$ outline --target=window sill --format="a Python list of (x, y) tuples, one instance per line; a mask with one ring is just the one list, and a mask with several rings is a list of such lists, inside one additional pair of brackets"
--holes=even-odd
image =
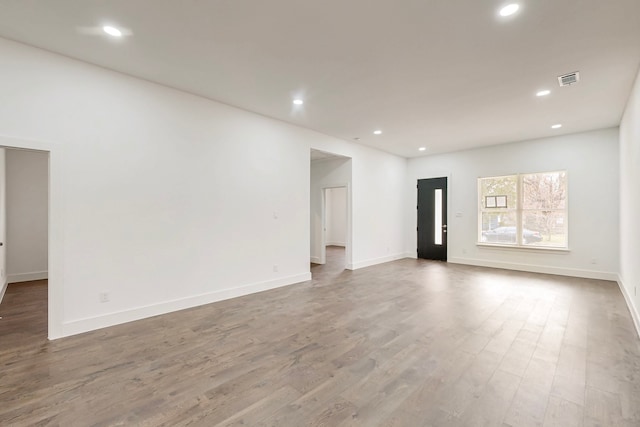
[(512, 250), (520, 250), (536, 252), (557, 253), (569, 253), (571, 249), (567, 248), (547, 247), (535, 246), (513, 245), (496, 244), (480, 242), (477, 242), (476, 245), (481, 248), (493, 248), (501, 250), (503, 249)]

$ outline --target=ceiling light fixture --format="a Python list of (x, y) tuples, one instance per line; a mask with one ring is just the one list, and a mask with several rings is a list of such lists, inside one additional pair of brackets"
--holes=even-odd
[(426, 147), (421, 147), (417, 150), (422, 151), (426, 151)]
[(382, 131), (380, 130), (375, 130), (373, 133), (373, 134), (378, 135), (382, 134)]
[(554, 124), (556, 125), (552, 125), (551, 128), (554, 129), (558, 129), (562, 127), (562, 124)]
[(122, 31), (112, 26), (103, 26), (103, 31), (107, 34), (114, 37), (121, 37), (122, 35)]
[(301, 99), (294, 99), (293, 102), (293, 104), (298, 105), (303, 105), (304, 103), (305, 102)]
[(538, 91), (536, 94), (537, 97), (541, 97), (549, 95), (552, 92), (549, 90), (540, 90), (542, 91)]
[(499, 14), (504, 17), (513, 15), (514, 14), (518, 11), (520, 6), (517, 4), (510, 4), (506, 6), (504, 6), (501, 10), (500, 8)]

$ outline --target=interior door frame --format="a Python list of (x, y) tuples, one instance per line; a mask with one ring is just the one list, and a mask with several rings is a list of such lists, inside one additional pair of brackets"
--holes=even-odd
[(415, 191), (413, 201), (414, 199), (416, 205), (415, 214), (415, 222), (414, 229), (416, 232), (416, 250), (412, 253), (412, 258), (418, 259), (417, 252), (417, 237), (418, 215), (417, 205), (418, 195), (418, 181), (424, 179), (447, 178), (447, 202), (446, 204), (447, 208), (446, 223), (448, 224), (447, 229), (447, 261), (450, 257), (451, 252), (450, 243), (450, 232), (451, 216), (452, 212), (451, 207), (452, 199), (451, 194), (453, 185), (452, 174), (436, 174), (418, 177), (415, 181)]
[(319, 264), (326, 264), (326, 235), (325, 231), (326, 219), (326, 190), (336, 188), (346, 188), (346, 199), (347, 212), (346, 225), (345, 248), (345, 268), (351, 270), (353, 269), (352, 256), (352, 212), (351, 187), (349, 183), (337, 183), (330, 185), (322, 186), (320, 190), (321, 192), (321, 225), (322, 229), (320, 241), (321, 245), (320, 250)]
[(64, 263), (63, 256), (64, 250), (63, 241), (63, 217), (64, 213), (63, 204), (63, 155), (61, 146), (51, 142), (30, 140), (0, 135), (0, 147), (10, 149), (34, 150), (48, 153), (48, 261), (48, 339), (52, 340), (64, 336), (63, 326), (64, 300), (63, 271)]
[(7, 222), (6, 217), (7, 213), (6, 198), (6, 149), (2, 148), (0, 162), (2, 170), (0, 176), (4, 179), (0, 183), (0, 233), (2, 238), (0, 240), (0, 258), (2, 261), (1, 265), (3, 270), (0, 275), (0, 304), (1, 304), (8, 287), (7, 257), (6, 244), (6, 236), (7, 232), (6, 227)]

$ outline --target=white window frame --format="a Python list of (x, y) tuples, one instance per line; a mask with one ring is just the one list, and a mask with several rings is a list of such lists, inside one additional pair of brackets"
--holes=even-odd
[[(477, 232), (477, 245), (491, 247), (551, 251), (569, 251), (569, 178), (567, 170), (558, 170), (554, 171), (521, 173), (481, 177), (477, 178), (477, 219), (478, 223)], [(563, 225), (565, 237), (565, 246), (545, 246), (527, 245), (522, 243), (523, 216), (526, 211), (536, 211), (541, 209), (523, 209), (523, 193), (522, 188), (524, 176), (528, 175), (547, 174), (553, 174), (556, 173), (565, 173), (565, 205), (564, 209), (552, 209), (555, 211), (564, 211), (564, 220)], [(517, 202), (515, 210), (511, 210), (516, 213), (516, 243), (495, 243), (482, 241), (482, 214), (489, 211), (483, 208), (483, 201), (482, 188), (481, 184), (482, 180), (500, 178), (506, 177), (516, 177), (516, 188)]]

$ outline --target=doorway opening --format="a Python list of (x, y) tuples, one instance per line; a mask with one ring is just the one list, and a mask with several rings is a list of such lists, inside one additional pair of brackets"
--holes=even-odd
[(447, 177), (423, 179), (418, 180), (417, 189), (417, 258), (443, 261), (447, 260), (447, 240), (448, 235), (447, 222)]
[(348, 269), (352, 269), (351, 232), (351, 158), (311, 149), (311, 193), (310, 242), (310, 270), (313, 276), (326, 273), (338, 273)]
[(325, 259), (325, 264), (333, 269), (341, 271), (345, 269), (346, 263), (347, 220), (347, 186), (341, 187), (331, 187), (323, 189), (323, 213), (322, 217), (323, 221), (323, 239), (322, 248), (325, 252), (320, 257)]
[(45, 340), (53, 335), (51, 317), (58, 314), (52, 312), (52, 292), (49, 280), (50, 264), (49, 250), (50, 244), (50, 166), (51, 152), (46, 149), (46, 144), (0, 137), (0, 310), (1, 334), (16, 334), (25, 339)]

